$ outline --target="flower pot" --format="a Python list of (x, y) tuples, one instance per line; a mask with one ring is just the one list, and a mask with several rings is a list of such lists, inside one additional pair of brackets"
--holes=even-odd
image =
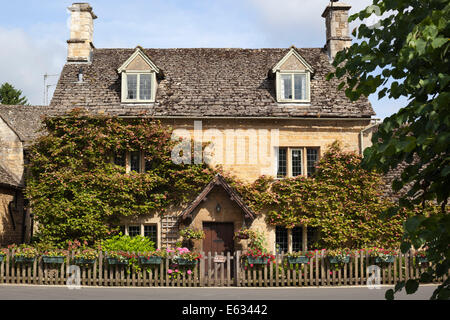
[(416, 259), (417, 263), (428, 263), (428, 259), (427, 257), (423, 257), (417, 256)]
[(179, 265), (194, 265), (198, 263), (198, 261), (196, 260), (190, 260), (181, 258), (177, 258), (176, 260), (175, 258), (175, 263)]
[(301, 256), (297, 257), (288, 257), (288, 262), (291, 264), (307, 264), (309, 262), (309, 258), (306, 256)]
[(395, 257), (393, 256), (385, 256), (384, 258), (380, 257), (375, 257), (375, 263), (394, 263), (394, 261)]
[(94, 259), (80, 258), (74, 258), (74, 263), (77, 264), (94, 264), (96, 261), (95, 257)]
[(44, 263), (49, 264), (60, 264), (64, 263), (64, 256), (42, 256), (43, 260)]
[(344, 263), (349, 263), (350, 259), (350, 256), (341, 257), (337, 257), (329, 256), (328, 257), (329, 262), (333, 264)]
[(116, 258), (107, 258), (107, 261), (109, 265), (128, 265), (128, 259), (126, 258), (122, 259)]
[(248, 263), (251, 264), (267, 264), (269, 260), (269, 258), (267, 257), (257, 257), (247, 256)]
[(162, 262), (162, 257), (158, 256), (154, 256), (146, 257), (140, 256), (139, 259), (140, 263), (145, 265), (148, 264), (153, 264), (153, 265), (157, 264), (161, 264)]
[(16, 256), (15, 255), (14, 260), (17, 263), (33, 263), (35, 259), (35, 257), (29, 258), (30, 257)]

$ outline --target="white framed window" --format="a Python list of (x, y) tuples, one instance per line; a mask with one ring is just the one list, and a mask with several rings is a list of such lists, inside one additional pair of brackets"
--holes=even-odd
[(310, 102), (310, 73), (308, 72), (282, 71), (278, 71), (276, 76), (277, 86), (277, 98), (279, 102)]
[(160, 241), (158, 231), (158, 224), (153, 223), (147, 223), (143, 224), (137, 224), (123, 225), (121, 226), (121, 230), (123, 230), (123, 234), (125, 235), (129, 235), (130, 237), (139, 236), (147, 237), (148, 238), (155, 243), (155, 248), (156, 248), (160, 247), (158, 245)]
[(122, 73), (122, 102), (149, 103), (155, 101), (156, 91), (156, 73), (151, 71), (147, 72), (139, 71), (127, 71)]
[(142, 151), (132, 151), (130, 152), (126, 152), (115, 154), (112, 160), (115, 165), (121, 166), (125, 168), (127, 173), (129, 173), (132, 171), (139, 173), (143, 173), (147, 171), (151, 170), (152, 163), (145, 159), (145, 153)]
[(276, 170), (275, 177), (279, 179), (300, 176), (312, 176), (315, 172), (315, 166), (319, 160), (320, 152), (320, 148), (316, 147), (275, 147), (276, 163)]

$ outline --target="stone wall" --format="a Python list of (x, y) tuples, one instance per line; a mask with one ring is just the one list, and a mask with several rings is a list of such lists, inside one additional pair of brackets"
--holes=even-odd
[[(370, 120), (320, 120), (316, 119), (306, 120), (271, 120), (267, 119), (255, 120), (232, 119), (216, 120), (202, 120), (201, 125), (203, 134), (194, 134), (194, 120), (173, 119), (175, 120), (164, 120), (164, 123), (171, 125), (175, 129), (186, 129), (192, 138), (202, 137), (203, 142), (212, 141), (215, 148), (211, 163), (212, 166), (222, 163), (224, 170), (232, 173), (241, 179), (251, 182), (264, 174), (269, 175), (275, 175), (276, 159), (270, 146), (270, 134), (273, 130), (278, 129), (279, 147), (315, 147), (320, 148), (320, 155), (324, 152), (330, 144), (337, 140), (342, 142), (344, 150), (360, 153), (360, 131), (369, 125)], [(239, 152), (239, 146), (244, 146), (244, 152)], [(254, 133), (256, 138), (250, 136)], [(233, 132), (237, 137), (233, 138)], [(222, 149), (222, 155), (218, 154)]]
[[(7, 245), (15, 243), (17, 244), (21, 243), (22, 239), (23, 223), (23, 197), (21, 193), (9, 188), (0, 187), (0, 246), (3, 247)], [(10, 202), (13, 202), (12, 215), (9, 211), (9, 206)]]
[(23, 145), (22, 143), (16, 134), (0, 117), (0, 162), (14, 177), (18, 182), (23, 182), (24, 164), (23, 149)]

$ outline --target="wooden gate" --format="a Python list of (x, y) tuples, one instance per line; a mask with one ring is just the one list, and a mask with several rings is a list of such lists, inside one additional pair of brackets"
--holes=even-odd
[(202, 252), (203, 259), (201, 259), (200, 266), (200, 278), (201, 286), (230, 286), (234, 285), (235, 281), (234, 277), (235, 273), (236, 263), (236, 255), (229, 252), (225, 253), (209, 252), (206, 254)]

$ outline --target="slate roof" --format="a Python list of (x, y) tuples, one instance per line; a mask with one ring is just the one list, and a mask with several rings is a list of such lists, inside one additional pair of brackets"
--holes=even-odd
[[(67, 63), (63, 69), (51, 103), (52, 114), (57, 114), (77, 108), (84, 108), (93, 113), (105, 113), (122, 116), (185, 117), (352, 117), (356, 118), (369, 117), (375, 114), (368, 100), (364, 98), (354, 103), (350, 102), (343, 92), (337, 90), (338, 83), (335, 79), (329, 82), (325, 78), (332, 68), (326, 53), (322, 48), (295, 49), (311, 65), (315, 72), (311, 80), (311, 105), (280, 104), (276, 102), (274, 77), (270, 75), (270, 69), (289, 52), (289, 49), (228, 49), (198, 48), (196, 49), (145, 49), (143, 50), (162, 71), (164, 76), (159, 82), (155, 104), (146, 105), (132, 104), (122, 104), (120, 100), (121, 77), (116, 70), (134, 53), (135, 49), (94, 49), (92, 64)], [(77, 83), (79, 68), (83, 67), (84, 83)]]
[(17, 188), (21, 187), (21, 186), (20, 182), (17, 181), (9, 171), (0, 164), (0, 185), (10, 187)]
[(0, 116), (6, 123), (18, 136), (21, 141), (26, 145), (30, 144), (34, 140), (40, 135), (39, 129), (42, 127), (42, 120), (49, 112), (48, 107), (44, 106), (34, 106), (12, 105), (0, 105)]

